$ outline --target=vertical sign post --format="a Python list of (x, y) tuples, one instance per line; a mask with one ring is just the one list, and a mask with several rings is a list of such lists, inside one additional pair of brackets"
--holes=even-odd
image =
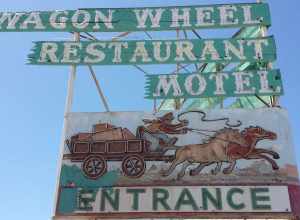
[[(68, 121), (67, 118), (72, 109), (73, 100), (74, 88), (74, 83), (76, 78), (77, 64), (72, 64), (71, 67), (68, 80), (67, 89), (66, 99), (64, 115), (63, 126), (62, 135), (61, 139), (59, 157), (57, 171), (57, 177), (55, 193), (54, 205), (54, 209), (53, 211), (55, 216), (55, 210), (57, 206), (57, 203), (59, 191), (59, 185), (61, 173), (61, 169), (63, 158), (65, 142), (65, 138), (67, 130), (68, 124), (67, 126)], [(80, 33), (76, 32), (72, 35), (75, 37), (73, 37), (75, 42), (79, 42), (80, 40)]]

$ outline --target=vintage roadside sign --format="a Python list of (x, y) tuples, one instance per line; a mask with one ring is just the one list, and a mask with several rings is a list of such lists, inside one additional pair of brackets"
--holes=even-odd
[(110, 8), (88, 9), (57, 11), (11, 12), (4, 12), (0, 13), (0, 32), (24, 32), (29, 31), (60, 32), (116, 32), (139, 31), (150, 31), (173, 30), (180, 28), (188, 29), (213, 28), (239, 27), (256, 25), (269, 26), (271, 25), (269, 8), (267, 4), (262, 3), (254, 4), (235, 4), (196, 6), (149, 7), (141, 8)]
[(167, 213), (186, 212), (268, 212), (291, 212), (288, 190), (288, 186), (234, 186), (230, 187), (226, 186), (199, 186), (175, 187), (171, 186), (165, 187), (127, 187), (105, 188), (97, 188), (88, 190), (80, 189), (77, 191), (78, 199), (76, 204), (81, 212), (108, 213), (126, 213), (130, 212), (137, 213), (141, 212), (148, 213), (159, 213), (163, 212)]
[(94, 41), (72, 42), (35, 42), (32, 52), (28, 57), (30, 64), (39, 65), (68, 65), (72, 64), (83, 65), (122, 65), (145, 64), (172, 64), (176, 63), (215, 62), (219, 63), (226, 62), (240, 62), (247, 61), (251, 62), (268, 61), (274, 61), (276, 58), (276, 49), (275, 42), (273, 37), (265, 37), (263, 38), (235, 39), (204, 39), (182, 40), (128, 41)]
[(218, 96), (225, 97), (231, 97), (251, 95), (282, 95), (283, 91), (280, 70), (261, 70), (263, 71), (227, 72), (201, 73), (181, 74), (159, 75), (146, 75), (146, 86), (145, 97), (148, 99), (159, 99), (190, 98), (195, 98), (214, 97)]
[(251, 212), (251, 217), (282, 216), (287, 218), (296, 209), (291, 201), (295, 199), (295, 193), (300, 192), (297, 170), (286, 111), (278, 108), (251, 110), (222, 110), (151, 113), (141, 112), (83, 113), (68, 113), (67, 118), (67, 129), (60, 178), (55, 219), (62, 219), (66, 216), (89, 218), (132, 218), (207, 217), (209, 212), (214, 212), (227, 217), (238, 213), (239, 219)]

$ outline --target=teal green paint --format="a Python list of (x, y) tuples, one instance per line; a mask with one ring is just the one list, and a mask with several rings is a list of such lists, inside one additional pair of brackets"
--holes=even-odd
[(222, 203), (221, 190), (220, 188), (216, 188), (215, 191), (214, 196), (208, 189), (204, 188), (202, 190), (202, 194), (203, 208), (204, 210), (208, 210), (208, 206), (209, 202), (210, 200), (210, 202), (216, 209), (221, 210), (222, 210)]
[[(151, 31), (174, 30), (178, 28), (183, 28), (187, 30), (195, 29), (212, 28), (244, 27), (256, 25), (271, 26), (270, 12), (268, 4), (261, 3), (257, 4), (253, 3), (251, 4), (212, 5), (190, 6), (183, 6), (140, 8), (115, 8), (107, 9), (103, 8), (95, 9), (68, 10), (62, 11), (22, 12), (16, 13), (12, 12), (8, 14), (6, 13), (0, 13), (0, 32), (28, 32), (32, 31), (49, 32), (116, 32), (139, 31)], [(161, 10), (162, 12), (157, 24), (152, 24), (148, 16), (144, 25), (139, 25), (138, 19), (134, 10), (138, 10), (138, 14), (142, 13), (142, 10), (149, 10), (155, 17), (157, 10)], [(188, 16), (186, 24), (179, 20), (178, 24), (172, 24), (173, 16), (177, 13), (171, 9), (177, 9), (179, 14), (183, 14), (183, 9), (187, 10)], [(220, 11), (226, 7), (233, 13), (233, 18), (228, 17), (226, 13), (222, 18)], [(202, 16), (197, 16), (197, 10), (209, 7), (210, 9), (201, 14), (205, 16), (202, 22), (199, 18)], [(106, 17), (106, 20), (100, 19), (96, 19), (96, 14), (100, 13)], [(8, 16), (17, 22), (8, 24)], [(58, 12), (58, 17), (52, 17), (52, 23), (50, 18), (55, 15), (54, 12)], [(59, 22), (61, 25), (53, 25), (53, 22)], [(250, 18), (245, 16), (250, 11)], [(226, 18), (226, 23), (220, 22)], [(78, 27), (76, 23), (83, 23)], [(205, 13), (209, 13), (209, 18)]]
[[(221, 103), (222, 98), (217, 97), (215, 98), (211, 98), (209, 101), (207, 98), (199, 99), (193, 99), (191, 104), (190, 104), (192, 108), (196, 108), (203, 109), (213, 108), (216, 104)], [(253, 38), (260, 37), (261, 35), (261, 30), (260, 26), (252, 26), (254, 27), (249, 27), (243, 28), (235, 35), (232, 37), (237, 39), (240, 38)], [(163, 104), (161, 108), (161, 110), (172, 110), (175, 108), (169, 108), (169, 107), (172, 103), (173, 99), (167, 99)], [(205, 67), (203, 71), (204, 73), (207, 72), (212, 72), (213, 70), (212, 69), (216, 66), (214, 63), (210, 63), (205, 66)], [(234, 70), (242, 71), (245, 69), (235, 69)], [(210, 101), (212, 101), (213, 105), (210, 104)], [(247, 66), (250, 62), (246, 62)], [(253, 98), (257, 99), (255, 96)], [(227, 65), (230, 63), (226, 63)], [(244, 62), (242, 65), (245, 64)]]
[(101, 192), (101, 208), (100, 206), (101, 211), (105, 211), (106, 209), (106, 204), (109, 203), (113, 209), (113, 210), (117, 211), (119, 210), (120, 198), (120, 189), (116, 189), (110, 188), (112, 189), (102, 189)]
[(129, 194), (132, 194), (133, 198), (133, 202), (132, 207), (133, 210), (138, 210), (139, 208), (139, 196), (141, 193), (145, 193), (147, 191), (144, 189), (128, 189), (125, 191)]
[(181, 207), (184, 206), (188, 206), (192, 207), (194, 211), (199, 210), (199, 209), (189, 189), (185, 188), (181, 191), (181, 192), (175, 206), (175, 210), (181, 210)]
[(107, 187), (114, 186), (117, 181), (118, 181), (119, 177), (119, 173), (115, 171), (112, 171), (108, 172), (97, 180), (92, 180), (85, 177), (80, 168), (75, 165), (71, 166), (63, 165), (61, 169), (60, 186), (67, 186), (70, 182), (74, 183), (76, 187), (87, 188)]
[(76, 211), (77, 207), (77, 202), (76, 198), (77, 194), (77, 189), (75, 188), (62, 188), (61, 191), (59, 199), (58, 204), (57, 212), (63, 214), (72, 213)]
[(96, 199), (96, 194), (97, 196), (98, 189), (79, 189), (78, 192), (77, 199), (78, 203), (77, 205), (77, 209), (83, 211), (91, 211), (93, 210), (92, 203), (94, 203)]
[[(257, 71), (248, 71), (244, 73), (252, 74), (252, 77), (247, 76), (243, 76), (244, 79), (249, 78), (250, 86), (245, 85), (243, 90), (249, 92), (238, 92), (236, 81), (238, 77), (233, 74), (233, 72), (220, 72), (225, 75), (229, 78), (222, 77), (223, 88), (224, 92), (220, 93), (217, 93), (216, 75), (217, 73), (201, 73), (170, 75), (146, 75), (145, 98), (150, 99), (161, 99), (184, 98), (196, 98), (221, 97), (231, 97), (260, 95), (260, 96), (283, 95), (283, 88), (280, 71), (278, 70), (268, 70), (266, 76), (267, 81), (268, 85), (267, 89), (261, 89), (267, 87), (262, 87), (262, 81), (264, 81), (258, 73), (262, 73)], [(186, 83), (190, 77), (194, 76), (192, 83), (192, 91), (195, 92), (202, 90), (200, 89), (198, 76), (202, 77), (205, 81), (207, 85), (202, 86), (203, 90), (201, 93), (196, 93), (192, 94), (190, 90), (186, 87)], [(176, 92), (176, 85), (172, 84), (174, 76), (176, 78), (175, 80), (181, 92)], [(161, 82), (165, 82), (170, 85), (169, 89), (163, 87)], [(254, 90), (252, 91), (252, 87)]]
[(241, 195), (245, 192), (242, 189), (238, 188), (233, 188), (229, 190), (227, 194), (227, 202), (231, 208), (236, 210), (240, 210), (245, 208), (245, 204), (241, 202), (237, 203), (234, 202), (233, 198), (235, 194), (239, 194)]
[(159, 209), (158, 206), (161, 205), (164, 209), (166, 211), (171, 209), (168, 203), (167, 204), (168, 197), (169, 199), (169, 194), (168, 190), (161, 188), (154, 188), (153, 191), (152, 207), (155, 211)]
[[(29, 64), (38, 65), (68, 65), (72, 64), (81, 65), (120, 65), (149, 64), (165, 64), (188, 63), (202, 62), (206, 63), (243, 62), (247, 61), (252, 62), (270, 62), (276, 60), (276, 49), (275, 42), (273, 37), (267, 37), (263, 38), (227, 39), (203, 39), (181, 40), (130, 41), (119, 41), (115, 42), (109, 41), (98, 41), (66, 42), (56, 41), (48, 42), (35, 42), (31, 54), (28, 55)], [(244, 51), (242, 57), (238, 54), (232, 54), (230, 51), (226, 52), (228, 45)], [(253, 41), (260, 42), (261, 49), (261, 55), (257, 54)], [(73, 53), (65, 49), (71, 46)], [(169, 48), (170, 53), (166, 57), (165, 55)], [(211, 50), (207, 50), (208, 45), (211, 45)]]
[[(113, 171), (108, 172), (97, 180), (92, 180), (85, 177), (82, 172), (80, 168), (75, 165), (71, 166), (63, 165), (61, 169), (60, 185), (62, 188), (62, 193), (60, 194), (59, 201), (58, 212), (63, 213), (73, 213), (76, 209), (80, 209), (78, 202), (78, 194), (77, 189), (85, 191), (93, 190), (93, 196), (95, 197), (97, 192), (99, 191), (101, 187), (109, 187), (114, 185), (118, 181), (119, 175), (117, 172)], [(76, 188), (70, 189), (65, 187), (72, 182)]]
[[(253, 210), (271, 210), (271, 206), (270, 204), (266, 204), (265, 202), (269, 202), (270, 202), (269, 189), (267, 188), (252, 188), (251, 190), (250, 188), (251, 196), (252, 206)], [(265, 203), (263, 204), (260, 204), (260, 202), (263, 202)], [(263, 195), (260, 195), (261, 194)]]

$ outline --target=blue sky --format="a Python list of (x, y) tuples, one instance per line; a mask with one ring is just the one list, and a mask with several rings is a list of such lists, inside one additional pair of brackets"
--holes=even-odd
[[(60, 67), (32, 66), (26, 65), (26, 57), (32, 46), (32, 41), (45, 40), (69, 40), (72, 36), (67, 33), (0, 33), (0, 98), (1, 102), (0, 115), (1, 124), (0, 129), (1, 151), (0, 170), (1, 174), (0, 193), (2, 200), (0, 208), (1, 219), (26, 219), (35, 220), (50, 219), (52, 213), (56, 174), (56, 170), (62, 126), (67, 80), (70, 67)], [(299, 0), (269, 0), (272, 16), (273, 25), (268, 33), (275, 36), (278, 53), (278, 60), (276, 65), (282, 72), (285, 91), (285, 95), (280, 100), (282, 106), (288, 108), (299, 165), (300, 141), (299, 131), (300, 127), (299, 113), (300, 107), (300, 76), (298, 72), (299, 56), (299, 32), (298, 24), (300, 20), (299, 8), (300, 4)], [(144, 99), (144, 75), (132, 67), (119, 66), (96, 67), (95, 69), (112, 111), (141, 110), (152, 111), (152, 103)], [(145, 6), (180, 5), (246, 2), (242, 0), (237, 1), (197, 0), (173, 1), (169, 0), (159, 1), (155, 0), (147, 1), (120, 0), (106, 1), (102, 0), (48, 1), (26, 0), (1, 0), (0, 11), (19, 11), (42, 10), (71, 9), (94, 7), (130, 7)], [(86, 67), (79, 67), (75, 90), (74, 111), (104, 111), (91, 78)], [(156, 66), (144, 68), (154, 73), (167, 73), (168, 67), (161, 68)], [(147, 38), (146, 36), (138, 35), (131, 36), (137, 39)], [(160, 37), (158, 32), (153, 36)], [(102, 35), (107, 38), (110, 35)]]

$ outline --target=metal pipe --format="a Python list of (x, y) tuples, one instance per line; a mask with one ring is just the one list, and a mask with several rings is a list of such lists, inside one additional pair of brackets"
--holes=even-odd
[[(67, 118), (68, 114), (72, 111), (73, 98), (74, 90), (74, 84), (76, 77), (77, 66), (75, 65), (71, 65), (71, 70), (69, 74), (69, 77), (67, 87), (67, 91), (65, 107), (63, 125), (61, 140), (60, 145), (60, 149), (58, 163), (57, 170), (56, 187), (55, 192), (54, 205), (53, 216), (55, 215), (57, 204), (59, 189), (61, 170), (64, 151), (65, 141), (67, 129), (67, 125), (68, 121)], [(77, 33), (72, 34), (74, 35), (74, 41), (79, 42), (80, 40), (80, 33), (75, 32)]]
[(95, 83), (96, 85), (97, 90), (103, 103), (106, 110), (106, 112), (110, 112), (109, 107), (107, 103), (106, 99), (103, 93), (99, 83), (96, 77), (96, 75), (91, 65), (88, 65), (88, 67)]

